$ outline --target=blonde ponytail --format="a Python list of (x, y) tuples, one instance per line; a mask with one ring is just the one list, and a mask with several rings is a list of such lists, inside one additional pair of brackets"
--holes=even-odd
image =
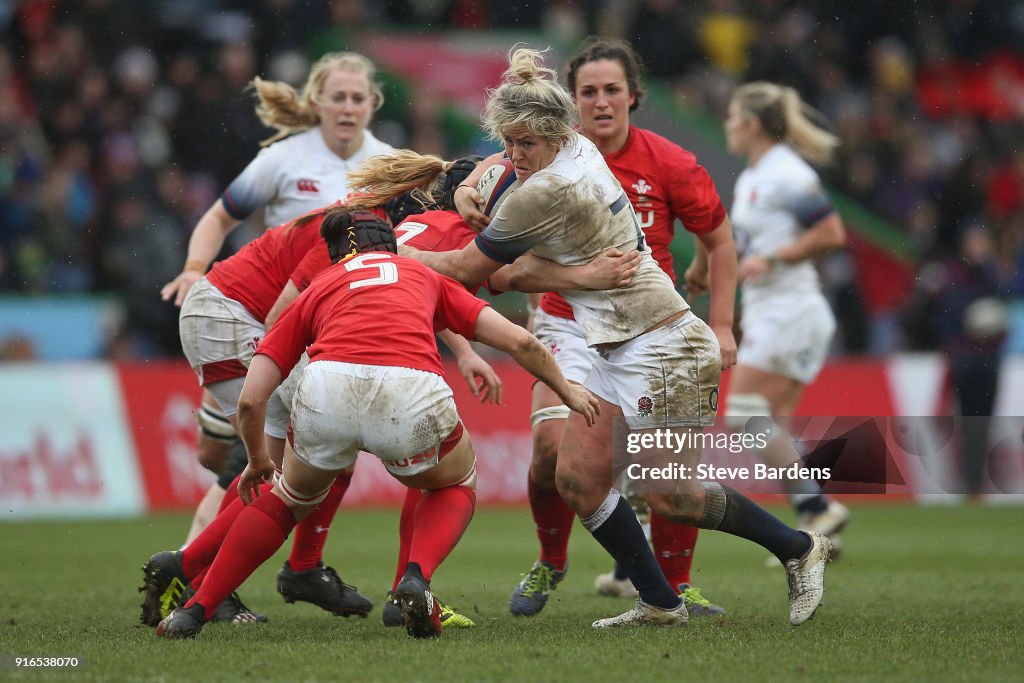
[(261, 146), (267, 146), (294, 133), (305, 131), (318, 125), (320, 119), (310, 105), (301, 99), (299, 93), (286, 83), (273, 81), (266, 81), (256, 76), (251, 83), (251, 87), (255, 90), (258, 100), (255, 111), (261, 122), (267, 127), (277, 129), (278, 133), (260, 142)]
[(814, 164), (829, 164), (840, 141), (837, 137), (814, 122), (823, 118), (819, 112), (802, 101), (798, 93), (792, 88), (761, 81), (741, 85), (732, 96), (742, 112), (759, 120), (764, 134), (775, 140), (791, 146), (801, 157)]
[(350, 208), (367, 208), (379, 205), (408, 191), (425, 206), (432, 203), (431, 192), (441, 173), (451, 171), (453, 163), (432, 155), (421, 155), (410, 150), (399, 150), (391, 154), (372, 157), (350, 172), (348, 178), (350, 186), (356, 189), (360, 194), (349, 201)]

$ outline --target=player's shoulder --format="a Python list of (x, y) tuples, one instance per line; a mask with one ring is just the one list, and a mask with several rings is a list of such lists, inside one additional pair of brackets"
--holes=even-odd
[(264, 148), (260, 151), (260, 155), (282, 161), (291, 158), (296, 152), (316, 149), (318, 140), (323, 145), (318, 128), (312, 128), (305, 131), (291, 135)]
[(629, 144), (631, 152), (645, 156), (650, 159), (651, 163), (661, 168), (664, 163), (671, 163), (675, 165), (697, 166), (697, 160), (696, 155), (668, 138), (650, 130), (631, 126), (631, 137)]
[(776, 177), (783, 188), (789, 183), (797, 183), (818, 182), (818, 175), (815, 169), (789, 146), (784, 144), (777, 144), (764, 157), (763, 169), (766, 174)]
[(699, 175), (704, 175), (710, 180), (699, 163), (695, 154), (667, 138), (647, 129), (631, 127), (630, 139), (625, 153), (622, 158), (625, 163), (635, 170), (643, 168), (649, 176), (648, 180), (656, 178), (668, 186), (674, 186), (680, 183), (691, 185)]
[(366, 129), (363, 134), (364, 136), (362, 150), (366, 157), (380, 156), (390, 154), (396, 151), (394, 147), (376, 137), (370, 130)]

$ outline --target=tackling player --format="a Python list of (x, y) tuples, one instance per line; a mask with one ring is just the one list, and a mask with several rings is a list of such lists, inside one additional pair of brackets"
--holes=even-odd
[[(265, 227), (277, 225), (346, 197), (351, 190), (347, 173), (367, 158), (392, 151), (392, 147), (378, 140), (367, 128), (373, 113), (383, 105), (383, 96), (372, 61), (351, 51), (325, 54), (313, 65), (300, 94), (287, 84), (254, 78), (252, 85), (258, 98), (256, 112), (263, 124), (278, 131), (261, 145), (265, 146), (201, 218), (192, 233), (183, 272), (161, 290), (161, 297), (180, 307), (192, 286), (201, 278), (223, 247), (226, 237), (241, 221), (262, 207)], [(245, 465), (245, 454), (230, 423), (206, 391), (197, 415), (200, 425), (197, 458), (220, 474), (217, 484), (211, 487), (198, 507), (186, 543), (190, 543), (223, 506), (223, 494)], [(284, 597), (299, 599), (309, 591), (320, 594), (324, 585), (335, 585), (335, 578), (319, 566), (316, 549), (324, 541), (315, 530), (330, 524), (314, 522), (297, 530), (293, 552), (279, 576), (278, 587)], [(343, 472), (327, 506), (343, 497), (352, 473)], [(316, 603), (328, 607), (337, 600)]]
[[(159, 624), (157, 635), (174, 638), (196, 637), (216, 605), (279, 548), (296, 523), (325, 496), (336, 474), (351, 463), (360, 448), (376, 453), (394, 477), (408, 486), (426, 490), (416, 510), (417, 521), (403, 578), (395, 590), (407, 631), (412, 638), (438, 637), (441, 629), (439, 608), (428, 587), (433, 571), (453, 549), (471, 519), (475, 505), (475, 459), (442, 373), (433, 333), (446, 327), (511, 354), (523, 367), (548, 384), (590, 424), (595, 418), (597, 400), (587, 390), (566, 382), (550, 355), (532, 335), (501, 317), (462, 288), (411, 259), (398, 256), (393, 231), (382, 222), (346, 222), (343, 212), (326, 216), (321, 229), (336, 265), (324, 272), (293, 304), (258, 347), (239, 400), (239, 426), (250, 460), (240, 483), (243, 500), (251, 503), (239, 514), (198, 593)], [(308, 346), (310, 361), (298, 385), (293, 415), (295, 450), (285, 454), (283, 473), (268, 496), (259, 494), (276, 469), (266, 450), (263, 430), (268, 398)], [(378, 353), (381, 346), (393, 350), (385, 359)], [(387, 311), (386, 325), (378, 313)]]
[[(372, 205), (370, 197), (353, 195), (344, 206), (340, 203), (311, 213), (269, 231), (229, 259), (220, 262), (192, 288), (182, 308), (182, 345), (201, 382), (223, 403), (232, 420), (242, 382), (257, 340), (264, 336), (264, 321), (271, 322), (308, 284), (312, 277), (330, 265), (329, 254), (316, 233), (325, 220), (355, 220), (355, 224), (378, 220), (370, 214), (351, 211), (351, 207)], [(142, 622), (153, 626), (180, 602), (182, 585), (173, 580), (179, 573), (188, 577), (193, 591), (202, 584), (204, 570), (221, 546), (225, 533), (241, 510), (241, 502), (230, 494), (216, 520), (181, 553), (158, 553), (146, 564)], [(495, 280), (503, 288), (538, 286), (551, 281), (567, 286), (606, 288), (632, 276), (637, 258), (604, 256), (587, 265), (567, 268), (529, 257), (496, 273)], [(439, 210), (412, 217), (399, 227), (402, 241), (411, 239), (422, 248), (455, 247), (464, 245), (476, 235), (454, 212)], [(342, 583), (330, 566), (321, 572), (332, 580), (316, 582), (313, 587), (289, 586), (288, 597), (297, 595), (338, 615), (368, 614), (373, 604), (351, 597), (355, 589)], [(274, 461), (281, 462), (292, 408), (292, 395), (304, 362), (273, 396), (265, 427)], [(459, 161), (451, 166), (464, 165), (460, 172), (449, 168), (445, 184), (438, 189), (436, 200), (441, 206), (448, 205), (452, 189), (474, 165)], [(311, 523), (329, 525), (338, 506), (326, 500), (299, 524), (300, 529)], [(500, 383), (485, 376), (481, 387), (469, 376), (473, 390), (500, 402)], [(417, 496), (410, 488), (400, 526), (403, 549), (411, 525), (410, 510), (414, 510)], [(473, 626), (469, 619), (441, 604), (444, 625)], [(462, 338), (446, 330), (440, 334), (458, 338), (470, 355), (479, 358)], [(323, 541), (316, 549), (317, 562), (322, 562)], [(394, 622), (385, 609), (385, 623)], [(235, 494), (237, 486), (231, 486), (228, 493)], [(491, 370), (481, 359), (479, 365)]]

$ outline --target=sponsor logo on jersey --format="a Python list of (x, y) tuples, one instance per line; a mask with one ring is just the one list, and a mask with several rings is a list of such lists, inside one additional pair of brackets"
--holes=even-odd
[(297, 179), (296, 185), (299, 192), (308, 193), (319, 193), (318, 180), (306, 178)]
[(396, 469), (401, 468), (405, 468), (424, 463), (437, 462), (438, 459), (439, 447), (434, 447), (421, 453), (399, 460), (386, 462), (388, 466)]
[(637, 406), (638, 417), (647, 417), (652, 415), (654, 406), (652, 398), (648, 396), (641, 396), (638, 401)]

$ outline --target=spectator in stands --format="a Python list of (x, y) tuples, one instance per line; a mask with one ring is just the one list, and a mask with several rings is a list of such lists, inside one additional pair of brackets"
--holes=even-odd
[[(222, 188), (240, 168), (214, 164), (209, 153), (225, 141), (218, 106), (240, 94), (226, 84), (216, 57), (225, 45), (247, 45), (263, 73), (286, 51), (357, 49), (367, 27), (383, 28), (408, 18), (424, 19), (438, 29), (458, 23), (479, 30), (512, 23), (518, 28), (544, 26), (542, 18), (565, 3), (531, 3), (491, 14), (483, 0), (438, 3), (411, 0), (379, 6), (360, 0), (336, 0), (322, 4), (282, 0), (254, 14), (241, 3), (216, 0), (200, 3), (53, 0), (15, 4), (0, 20), (11, 39), (0, 46), (0, 162), (11, 172), (0, 177), (0, 257), (8, 264), (0, 282), (7, 289), (45, 293), (56, 288), (49, 267), (74, 253), (80, 275), (58, 274), (57, 285), (113, 294), (99, 253), (96, 216), (105, 215), (127, 179), (151, 182), (161, 170), (174, 164), (188, 174), (188, 186), (212, 182)], [(1019, 202), (1018, 175), (1005, 151), (1022, 149), (1021, 93), (1024, 89), (1019, 26), (1012, 20), (1015, 3), (992, 0), (962, 3), (825, 2), (821, 3), (649, 0), (643, 3), (586, 0), (588, 18), (614, 34), (634, 36), (641, 51), (668, 44), (650, 62), (689, 95), (688, 104), (722, 115), (740, 63), (761, 70), (786, 63), (780, 74), (789, 84), (805, 84), (809, 100), (837, 123), (845, 172), (826, 179), (877, 213), (894, 196), (911, 205), (919, 198), (938, 207), (934, 238), (923, 240), (940, 260), (957, 253), (960, 223), (981, 212), (995, 234), (1006, 230)], [(47, 202), (43, 180), (65, 155), (65, 145), (82, 140), (88, 146), (90, 163), (82, 172), (93, 186), (94, 217), (72, 230), (66, 223), (52, 238), (42, 239), (32, 230)], [(929, 231), (920, 214), (904, 211), (891, 219), (903, 230)], [(254, 118), (233, 117), (249, 144), (256, 139)], [(690, 26), (704, 26), (705, 45), (675, 23), (682, 15)], [(915, 139), (928, 138), (930, 151), (921, 175)], [(737, 55), (739, 41), (720, 38), (734, 33), (753, 43)], [(138, 158), (138, 163), (109, 165), (110, 155)], [(888, 176), (887, 170), (909, 168), (916, 173)], [(415, 131), (419, 140), (432, 139), (433, 130)], [(404, 107), (388, 118), (407, 121)], [(686, 55), (661, 62), (679, 49)]]
[(937, 331), (950, 365), (952, 383), (958, 405), (958, 414), (964, 418), (961, 422), (960, 438), (963, 483), (971, 496), (982, 493), (985, 467), (987, 462), (990, 417), (993, 411), (998, 381), (1001, 348), (1006, 336), (1007, 311), (1004, 299), (1009, 288), (1001, 276), (996, 263), (995, 246), (990, 229), (981, 223), (973, 223), (963, 232), (959, 256), (948, 261), (946, 284), (938, 293), (937, 318)]

